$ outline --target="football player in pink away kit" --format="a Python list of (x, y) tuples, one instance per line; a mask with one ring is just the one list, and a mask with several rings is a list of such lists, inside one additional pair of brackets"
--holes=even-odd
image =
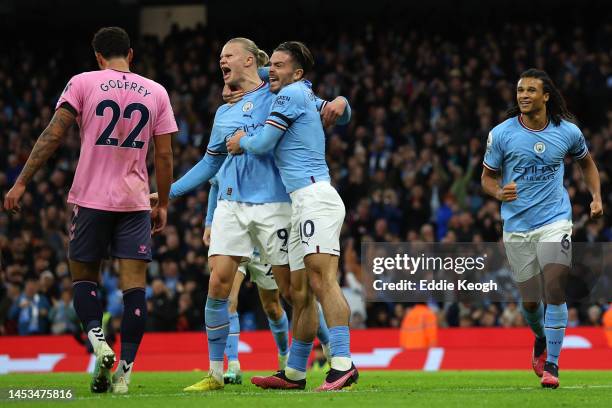
[[(151, 219), (154, 233), (160, 232), (166, 224), (168, 197), (172, 176), (172, 161), (171, 138), (177, 127), (168, 95), (164, 87), (153, 81), (130, 72), (129, 67), (133, 55), (128, 34), (119, 27), (101, 28), (94, 36), (92, 43), (100, 70), (82, 73), (71, 78), (58, 101), (53, 118), (36, 142), (20, 175), (4, 200), (4, 209), (15, 211), (28, 183), (58, 147), (67, 131), (75, 122), (79, 125), (81, 141), (80, 157), (68, 199), (74, 206), (72, 223), (70, 227), (69, 260), (73, 282), (74, 308), (93, 346), (96, 361), (91, 387), (92, 392), (107, 392), (111, 386), (113, 392), (126, 394), (136, 353), (144, 333), (147, 309), (145, 300), (146, 268), (151, 259)], [(111, 380), (110, 370), (115, 363), (115, 354), (106, 342), (101, 326), (103, 310), (97, 295), (100, 262), (110, 254), (119, 259), (121, 288), (123, 292), (124, 311), (121, 326), (121, 360)], [(152, 210), (149, 201), (149, 182), (146, 164), (147, 147), (152, 139), (155, 147), (155, 165), (159, 202)]]

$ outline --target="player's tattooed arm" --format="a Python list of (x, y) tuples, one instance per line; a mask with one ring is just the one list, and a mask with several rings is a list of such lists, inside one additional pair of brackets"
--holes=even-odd
[(592, 201), (590, 205), (591, 213), (591, 218), (600, 218), (603, 214), (603, 208), (601, 194), (601, 187), (600, 176), (596, 164), (589, 152), (584, 158), (578, 161), (582, 171), (585, 182), (592, 196)]
[(38, 138), (34, 146), (22, 171), (13, 186), (5, 196), (3, 205), (5, 210), (13, 212), (20, 209), (19, 201), (25, 192), (27, 183), (31, 180), (35, 173), (42, 167), (57, 148), (61, 142), (66, 132), (74, 123), (76, 118), (75, 114), (68, 109), (60, 107), (55, 113), (47, 127)]
[(67, 109), (60, 107), (55, 113), (48, 125), (38, 138), (29, 156), (27, 161), (16, 182), (25, 186), (31, 180), (34, 175), (46, 162), (59, 146), (67, 131), (75, 123), (76, 117), (72, 112)]

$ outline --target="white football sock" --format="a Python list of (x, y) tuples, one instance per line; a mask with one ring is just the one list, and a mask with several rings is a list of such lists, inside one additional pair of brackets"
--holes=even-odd
[(285, 369), (285, 374), (287, 378), (293, 381), (295, 381), (302, 380), (306, 378), (306, 372), (303, 372), (292, 368), (288, 366)]
[(240, 371), (240, 364), (239, 360), (233, 360), (228, 362), (228, 370), (235, 371), (233, 372)]
[(350, 357), (332, 357), (331, 360), (331, 368), (332, 368), (339, 371), (346, 371), (350, 369), (352, 365), (352, 361)]
[(218, 381), (219, 383), (223, 384), (223, 370), (224, 362), (222, 361), (212, 361), (211, 359), (210, 364), (210, 371), (214, 379)]

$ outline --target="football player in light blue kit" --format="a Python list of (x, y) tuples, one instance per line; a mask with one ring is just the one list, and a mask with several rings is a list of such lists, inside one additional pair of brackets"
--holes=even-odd
[(289, 196), (285, 191), (272, 155), (252, 155), (228, 156), (224, 140), (238, 129), (254, 129), (262, 127), (273, 99), (268, 84), (259, 78), (257, 68), (266, 64), (269, 57), (247, 38), (234, 38), (226, 43), (222, 50), (220, 64), (226, 86), (245, 90), (242, 102), (235, 104), (224, 104), (217, 109), (206, 153), (202, 160), (171, 186), (170, 198), (175, 198), (192, 190), (219, 173), (219, 200), (212, 226), (209, 256), (212, 268), (205, 311), (205, 318), (211, 370), (203, 380), (185, 389), (187, 391), (208, 391), (224, 388), (223, 374), (224, 352), (229, 332), (228, 298), (233, 284), (235, 274), (241, 261), (251, 257), (255, 246), (260, 249), (262, 258), (274, 268), (288, 271), (288, 259), (286, 241), (281, 238), (289, 234), (291, 209)]
[[(532, 357), (532, 365), (536, 374), (542, 377), (542, 387), (557, 388), (559, 384), (558, 375), (558, 362), (568, 317), (565, 299), (565, 285), (571, 261), (572, 210), (568, 194), (563, 184), (564, 159), (568, 154), (579, 163), (592, 198), (590, 217), (597, 218), (603, 214), (599, 173), (586, 145), (584, 137), (568, 111), (561, 95), (545, 72), (531, 68), (522, 74), (517, 86), (517, 105), (509, 111), (510, 118), (497, 126), (489, 133), (482, 177), (482, 187), (486, 193), (502, 201), (501, 210), (506, 251), (513, 275), (522, 295), (522, 313), (536, 337)], [(541, 299), (540, 276), (543, 270), (545, 309)], [(497, 183), (500, 175), (502, 184)]]
[[(330, 183), (330, 177), (325, 158), (325, 136), (316, 105), (316, 98), (304, 77), (315, 63), (310, 52), (301, 42), (290, 41), (280, 44), (273, 53), (269, 75), (271, 91), (278, 93), (264, 127), (250, 132), (238, 132), (226, 143), (231, 154), (238, 154), (243, 150), (247, 153), (263, 154), (272, 150), (284, 184), (292, 199), (292, 218), (291, 237), (289, 241), (289, 257), (292, 285), (300, 280), (303, 294), (308, 297), (304, 308), (300, 310), (294, 306), (293, 325), (293, 339), (286, 369), (268, 377), (253, 377), (250, 381), (263, 388), (304, 389), (306, 365), (316, 330), (316, 308), (312, 291), (321, 303), (330, 334), (331, 369), (319, 391), (340, 389), (356, 382), (358, 373), (350, 358), (349, 307), (337, 282), (338, 260), (340, 252), (339, 237), (345, 214), (345, 209), (342, 200)], [(343, 115), (338, 122), (342, 124), (350, 121), (350, 108), (344, 99)]]

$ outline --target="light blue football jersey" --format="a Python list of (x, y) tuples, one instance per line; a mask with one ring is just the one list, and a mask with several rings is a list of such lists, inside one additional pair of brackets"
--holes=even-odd
[[(209, 180), (213, 175), (217, 174), (219, 193), (219, 199), (256, 204), (278, 202), (291, 202), (285, 190), (272, 153), (267, 153), (259, 155), (246, 152), (240, 155), (227, 155), (226, 140), (238, 130), (242, 129), (246, 132), (251, 132), (263, 126), (275, 96), (269, 89), (269, 83), (263, 82), (258, 88), (246, 93), (242, 100), (235, 104), (224, 104), (217, 110), (207, 150), (204, 158), (177, 182), (173, 183), (171, 190), (171, 197), (175, 197), (188, 191)], [(225, 159), (219, 169), (220, 157)]]
[(282, 179), (288, 193), (304, 187), (316, 181), (330, 181), (330, 176), (325, 157), (325, 136), (317, 103), (317, 99), (312, 90), (305, 81), (297, 81), (281, 89), (273, 103), (266, 124), (275, 126), (285, 131), (274, 152), (276, 163), (281, 173)]
[(503, 186), (513, 181), (517, 184), (517, 199), (509, 202), (502, 202), (501, 213), (504, 224), (503, 229), (507, 232), (526, 232), (559, 220), (572, 220), (572, 211), (568, 193), (563, 184), (564, 168), (564, 158), (568, 155), (577, 160), (584, 158), (589, 152), (583, 135), (576, 125), (563, 119), (558, 127), (550, 121), (543, 130), (533, 130), (526, 127), (518, 116), (508, 119), (497, 126), (489, 133), (484, 161), (484, 165), (491, 170), (501, 172)]

